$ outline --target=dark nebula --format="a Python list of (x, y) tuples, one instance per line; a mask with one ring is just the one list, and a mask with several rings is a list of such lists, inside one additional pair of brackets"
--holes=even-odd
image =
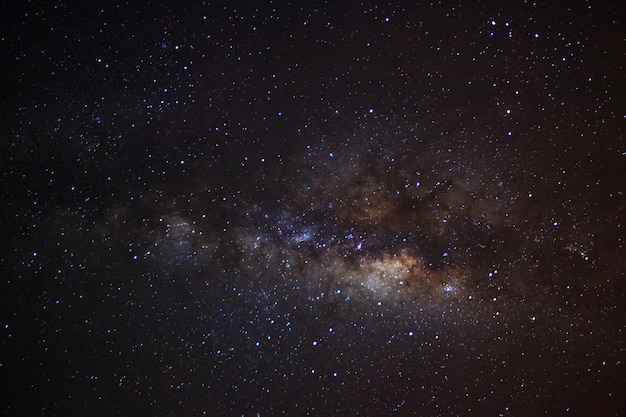
[(0, 26), (2, 61), (0, 208), (3, 219), (0, 364), (4, 388), (0, 398), (5, 415), (310, 416), (618, 416), (626, 414), (626, 269), (623, 195), (626, 183), (626, 38), (624, 6), (617, 2), (425, 2), (421, 5), (374, 2), (189, 2), (152, 5), (67, 2), (4, 3)]

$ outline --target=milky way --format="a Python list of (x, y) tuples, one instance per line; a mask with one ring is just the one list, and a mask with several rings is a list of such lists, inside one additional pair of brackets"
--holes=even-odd
[[(533, 303), (562, 297), (559, 291), (577, 285), (582, 276), (599, 270), (601, 262), (594, 246), (593, 232), (584, 225), (568, 226), (572, 218), (583, 214), (569, 212), (567, 217), (553, 214), (553, 208), (542, 209), (533, 201), (538, 198), (526, 189), (485, 173), (477, 181), (475, 170), (465, 164), (456, 164), (449, 159), (438, 161), (427, 151), (424, 156), (382, 148), (361, 150), (336, 142), (334, 152), (323, 145), (317, 151), (308, 146), (292, 157), (286, 170), (296, 174), (286, 180), (286, 187), (251, 198), (242, 194), (214, 200), (207, 191), (189, 191), (186, 204), (203, 207), (197, 213), (191, 208), (178, 208), (174, 205), (141, 220), (141, 226), (134, 230), (143, 247), (129, 246), (135, 260), (139, 257), (149, 264), (157, 259), (173, 265), (192, 265), (202, 271), (209, 265), (220, 265), (227, 272), (230, 268), (259, 287), (294, 286), (305, 297), (334, 304), (352, 301), (363, 309), (383, 302), (393, 308), (409, 309), (412, 304), (431, 306), (454, 302), (471, 312), (476, 302), (501, 296)], [(132, 206), (115, 210), (105, 222), (111, 234), (132, 218), (153, 209)], [(205, 214), (220, 212), (222, 219)], [(254, 185), (263, 191), (271, 187)], [(534, 194), (544, 192), (536, 186)], [(196, 279), (203, 280), (199, 271)]]
[(413, 6), (352, 3), (314, 6), (304, 2), (250, 5), (191, 4), (145, 8), (133, 5), (86, 7), (57, 3), (7, 5), (1, 27), (3, 87), (0, 210), (3, 215), (0, 372), (9, 386), (0, 396), (8, 415), (290, 415), (431, 416), (624, 415), (626, 299), (623, 217), (625, 104), (623, 6), (479, 2), (471, 6), (436, 4)]

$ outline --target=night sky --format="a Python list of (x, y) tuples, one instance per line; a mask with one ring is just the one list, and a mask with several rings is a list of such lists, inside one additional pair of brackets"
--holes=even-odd
[(0, 344), (1, 406), (7, 415), (54, 416), (621, 416), (626, 415), (626, 236), (624, 218), (626, 179), (626, 13), (620, 1), (521, 1), (412, 2), (173, 2), (169, 5), (107, 2), (9, 1), (0, 5), (0, 210), (3, 229), (0, 250)]

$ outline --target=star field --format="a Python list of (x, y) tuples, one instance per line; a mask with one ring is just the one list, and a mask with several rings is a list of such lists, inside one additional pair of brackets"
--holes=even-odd
[(311, 3), (305, 2), (139, 4), (83, 4), (54, 1), (4, 4), (0, 29), (2, 60), (0, 207), (3, 218), (0, 365), (5, 387), (0, 397), (6, 415), (415, 416), (619, 416), (626, 412), (622, 391), (626, 383), (626, 263), (624, 259), (625, 124), (626, 116), (624, 7), (614, 2), (426, 3), (422, 5), (370, 2)]

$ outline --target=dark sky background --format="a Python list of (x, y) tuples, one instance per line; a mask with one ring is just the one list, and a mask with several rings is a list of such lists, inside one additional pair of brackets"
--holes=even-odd
[(183, 416), (621, 416), (626, 414), (626, 270), (624, 218), (626, 159), (626, 32), (624, 6), (617, 1), (550, 1), (400, 2), (172, 2), (168, 5), (106, 2), (3, 1), (0, 16), (0, 208), (3, 230), (0, 251), (0, 374), (4, 383), (0, 398), (5, 415)]

